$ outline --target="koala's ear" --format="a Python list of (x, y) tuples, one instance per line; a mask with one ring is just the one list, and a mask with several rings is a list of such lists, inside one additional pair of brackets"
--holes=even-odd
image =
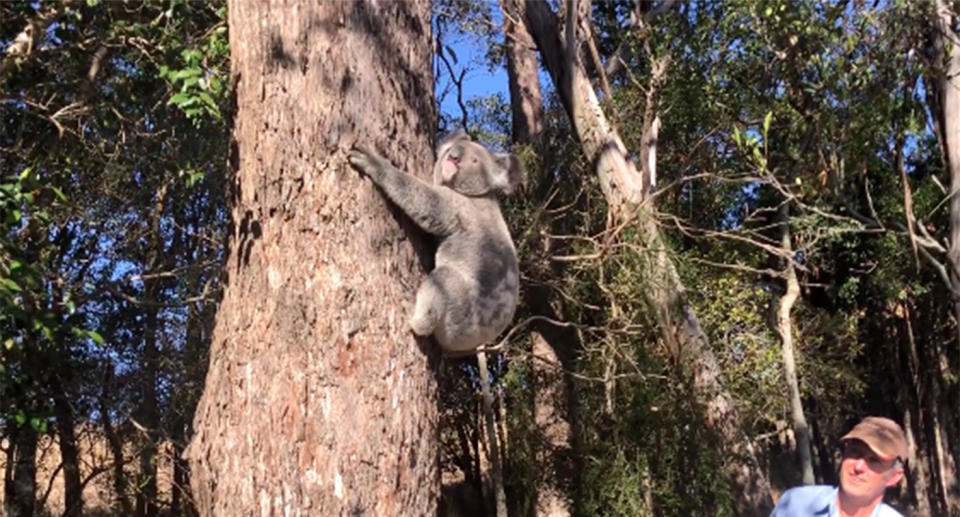
[(461, 129), (445, 136), (439, 143), (436, 150), (436, 156), (439, 157), (446, 151), (446, 149), (456, 142), (462, 140), (470, 141), (471, 139), (469, 135)]
[(512, 154), (508, 153), (497, 153), (493, 156), (498, 167), (497, 176), (494, 180), (496, 188), (502, 193), (508, 195), (513, 193), (525, 180), (526, 171), (518, 158)]

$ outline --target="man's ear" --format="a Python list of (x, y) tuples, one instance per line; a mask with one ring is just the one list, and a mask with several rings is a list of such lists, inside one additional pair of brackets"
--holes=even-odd
[(886, 484), (887, 488), (897, 485), (903, 477), (904, 473), (904, 469), (902, 465), (897, 467), (896, 471), (891, 477)]

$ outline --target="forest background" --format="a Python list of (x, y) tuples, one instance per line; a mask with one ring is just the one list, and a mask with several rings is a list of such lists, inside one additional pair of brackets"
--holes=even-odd
[[(510, 515), (766, 515), (780, 491), (802, 483), (836, 483), (839, 437), (865, 414), (888, 416), (903, 424), (912, 447), (905, 482), (887, 498), (906, 514), (960, 516), (960, 200), (960, 99), (957, 2), (930, 1), (526, 1), (340, 2), (310, 13), (306, 3), (269, 6), (265, 18), (243, 2), (63, 2), (0, 2), (0, 408), (5, 515), (210, 515), (227, 497), (265, 513), (294, 508), (293, 514), (389, 513), (382, 479), (365, 484), (324, 470), (333, 456), (302, 456), (307, 447), (336, 448), (340, 435), (315, 435), (299, 422), (328, 414), (331, 397), (290, 404), (283, 388), (257, 391), (269, 412), (238, 420), (218, 383), (246, 370), (251, 386), (284, 385), (285, 379), (255, 373), (259, 361), (312, 378), (284, 343), (356, 366), (387, 341), (426, 358), (409, 376), (422, 418), (405, 429), (425, 451), (416, 483), (398, 475), (427, 502), (397, 514), (485, 515), (496, 511), (488, 458), (499, 456)], [(379, 146), (397, 165), (428, 162), (423, 145), (458, 127), (495, 149), (512, 148), (528, 168), (525, 188), (502, 203), (522, 261), (521, 308), (491, 363), (500, 451), (486, 449), (475, 361), (440, 359), (391, 326), (425, 268), (415, 265), (431, 248), (342, 158), (353, 131), (314, 122), (309, 98), (272, 102), (271, 87), (296, 97), (283, 75), (328, 67), (365, 52), (362, 39), (325, 61), (297, 58), (290, 49), (335, 34), (328, 26), (362, 28), (350, 34), (417, 34), (395, 51), (427, 56), (420, 68), (384, 67), (383, 76), (420, 85), (409, 108), (378, 97), (419, 140), (406, 144), (377, 120), (366, 121)], [(372, 218), (388, 229), (368, 257), (381, 276), (338, 270), (393, 294), (377, 298), (357, 287), (329, 298), (288, 295), (278, 307), (289, 314), (244, 339), (231, 322), (266, 305), (248, 285), (259, 277), (258, 253), (276, 253), (273, 266), (262, 266), (264, 285), (280, 285), (303, 249), (329, 254), (322, 227)], [(274, 183), (293, 246), (268, 248), (275, 226), (251, 207), (247, 155), (254, 146), (267, 155), (299, 152), (297, 165), (326, 171), (325, 179), (261, 175), (266, 194)], [(284, 115), (317, 136), (277, 139), (245, 113), (246, 45), (264, 49), (262, 109)], [(323, 379), (366, 387), (394, 366), (369, 361), (367, 367), (333, 368)], [(321, 27), (309, 37), (280, 22), (278, 34), (237, 40), (246, 28), (288, 17)], [(255, 445), (216, 452), (230, 437), (210, 431), (222, 415)], [(257, 448), (301, 462), (257, 473)], [(482, 74), (510, 79), (483, 95), (470, 94)], [(303, 84), (303, 95), (339, 94), (335, 83)], [(333, 204), (332, 189), (358, 193), (359, 205)], [(390, 407), (390, 397), (371, 388), (362, 403)], [(330, 340), (303, 330), (303, 321), (330, 326)], [(297, 213), (295, 191), (323, 192)], [(361, 428), (340, 422), (357, 440), (375, 439)], [(390, 313), (390, 329), (369, 321)], [(217, 453), (233, 470), (216, 472)], [(329, 318), (304, 317), (312, 306)], [(240, 353), (239, 369), (222, 362)], [(368, 226), (351, 235), (363, 243)]]

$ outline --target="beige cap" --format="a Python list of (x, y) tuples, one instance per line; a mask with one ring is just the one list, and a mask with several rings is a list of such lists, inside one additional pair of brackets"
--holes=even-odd
[(865, 418), (842, 437), (841, 441), (852, 439), (859, 439), (865, 443), (878, 455), (887, 460), (896, 457), (905, 462), (908, 457), (908, 444), (903, 430), (899, 424), (887, 418), (870, 416)]

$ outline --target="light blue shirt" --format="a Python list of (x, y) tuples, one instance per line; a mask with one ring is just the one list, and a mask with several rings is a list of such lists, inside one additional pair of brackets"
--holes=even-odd
[[(783, 493), (770, 517), (838, 517), (837, 498), (838, 488), (824, 485), (796, 487)], [(903, 517), (901, 514), (888, 505), (881, 502), (872, 513), (872, 517)]]

